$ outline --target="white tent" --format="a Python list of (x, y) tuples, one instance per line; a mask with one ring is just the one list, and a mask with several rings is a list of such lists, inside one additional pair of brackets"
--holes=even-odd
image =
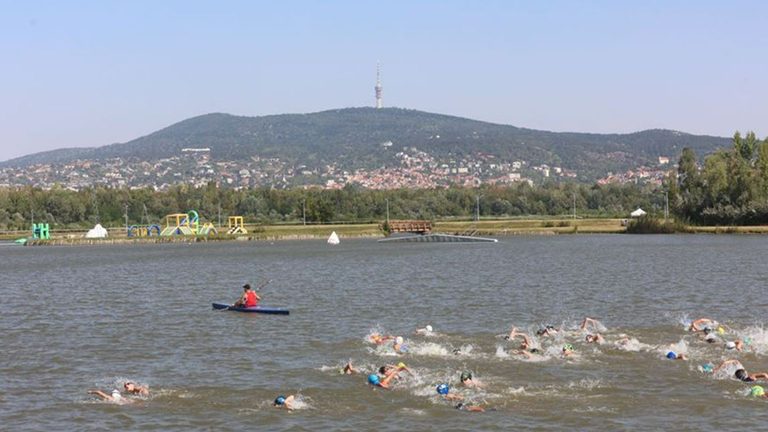
[(88, 231), (85, 236), (87, 238), (104, 238), (108, 236), (108, 232), (107, 231), (102, 225), (98, 224), (96, 224), (94, 228)]
[(334, 230), (327, 240), (328, 244), (335, 245), (339, 244), (340, 242), (340, 240), (337, 234), (336, 234)]
[(638, 208), (638, 209), (630, 213), (630, 216), (633, 217), (639, 217), (643, 216), (647, 214), (645, 211), (640, 208)]

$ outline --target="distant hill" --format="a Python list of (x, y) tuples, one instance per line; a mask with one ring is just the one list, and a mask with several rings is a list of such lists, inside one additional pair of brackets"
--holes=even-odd
[(414, 147), (439, 158), (460, 158), (467, 155), (488, 154), (507, 161), (523, 160), (538, 164), (544, 163), (578, 171), (582, 179), (595, 178), (609, 171), (618, 171), (643, 165), (656, 165), (658, 156), (668, 156), (672, 160), (677, 158), (683, 147), (691, 147), (700, 155), (710, 153), (718, 148), (731, 146), (728, 138), (694, 135), (668, 130), (651, 130), (628, 134), (559, 133), (522, 128), (412, 110), (393, 108), (349, 108), (306, 114), (289, 114), (247, 117), (216, 113), (190, 118), (143, 137), (127, 142), (95, 148), (64, 149), (30, 155), (0, 163), (0, 167), (17, 166), (21, 167), (37, 163), (62, 163), (77, 159), (100, 159), (116, 157), (152, 160), (178, 155), (187, 147), (209, 147), (213, 160), (238, 160), (253, 156), (274, 157), (313, 168), (332, 163), (351, 169), (385, 166), (394, 163), (393, 154), (405, 147)]

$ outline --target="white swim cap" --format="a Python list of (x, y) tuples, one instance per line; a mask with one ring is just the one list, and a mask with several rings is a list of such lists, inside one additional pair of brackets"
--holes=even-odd
[(433, 330), (432, 326), (431, 325), (427, 325), (425, 328), (427, 332), (432, 332)]
[(729, 350), (737, 348), (735, 342), (731, 341), (730, 341), (725, 344), (726, 349), (730, 349)]
[(403, 338), (400, 336), (398, 336), (397, 338), (396, 336), (395, 343), (399, 345), (403, 344)]
[(122, 397), (120, 391), (116, 389), (115, 388), (112, 392), (112, 397), (116, 400), (120, 400)]

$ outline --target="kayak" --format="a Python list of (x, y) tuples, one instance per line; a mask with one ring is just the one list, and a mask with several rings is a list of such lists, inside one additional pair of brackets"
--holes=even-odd
[(212, 303), (213, 309), (220, 310), (227, 310), (239, 312), (254, 313), (272, 314), (285, 315), (289, 315), (289, 309), (260, 306), (252, 307), (235, 307), (231, 305), (227, 304), (216, 303)]

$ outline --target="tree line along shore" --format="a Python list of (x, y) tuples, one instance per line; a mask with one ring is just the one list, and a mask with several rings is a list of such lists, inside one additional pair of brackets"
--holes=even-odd
[[(271, 232), (276, 236), (312, 235), (316, 226), (374, 226), (368, 235), (373, 235), (382, 221), (389, 219), (414, 219), (435, 221), (439, 232), (441, 223), (478, 220), (487, 228), (473, 230), (483, 234), (539, 232), (621, 232), (625, 230), (619, 222), (637, 208), (643, 208), (650, 215), (627, 226), (629, 232), (764, 232), (760, 226), (768, 225), (768, 139), (761, 141), (751, 132), (742, 137), (738, 132), (734, 135), (731, 148), (718, 151), (699, 162), (693, 150), (684, 147), (678, 162), (660, 185), (549, 183), (536, 186), (523, 183), (502, 186), (458, 187), (419, 189), (374, 190), (351, 186), (333, 190), (314, 188), (273, 189), (267, 188), (234, 189), (219, 187), (213, 181), (203, 188), (177, 184), (167, 190), (92, 188), (74, 191), (58, 187), (43, 189), (30, 186), (0, 188), (0, 231), (28, 231), (33, 222), (47, 222), (54, 234), (87, 229), (97, 223), (114, 228), (129, 225), (163, 224), (165, 215), (195, 210), (203, 221), (222, 227), (229, 216), (242, 216), (256, 238)], [(446, 225), (441, 231), (458, 233), (464, 230)]]

